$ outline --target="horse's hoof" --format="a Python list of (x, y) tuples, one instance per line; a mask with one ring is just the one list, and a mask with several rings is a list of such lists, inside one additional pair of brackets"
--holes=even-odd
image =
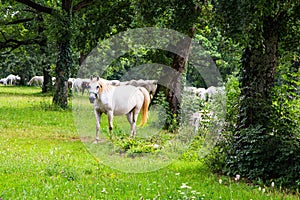
[(96, 140), (92, 143), (94, 144), (98, 144), (99, 140)]

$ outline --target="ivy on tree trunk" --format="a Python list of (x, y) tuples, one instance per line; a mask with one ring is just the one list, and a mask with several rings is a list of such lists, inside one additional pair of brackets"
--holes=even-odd
[[(195, 28), (194, 27), (190, 28), (189, 33), (190, 40), (188, 43), (186, 39), (182, 39), (177, 46), (182, 52), (182, 54), (180, 55), (186, 55), (183, 57), (176, 54), (173, 59), (173, 62), (171, 67), (178, 72), (176, 76), (174, 76), (174, 78), (170, 80), (169, 85), (169, 86), (166, 92), (167, 94), (167, 102), (168, 100), (170, 110), (173, 116), (172, 115), (173, 119), (172, 121), (167, 121), (167, 123), (173, 123), (175, 119), (176, 124), (177, 126), (180, 121), (180, 112), (179, 114), (180, 106), (181, 91), (182, 85), (182, 77), (184, 72), (185, 72), (188, 56), (190, 52), (191, 42), (192, 44), (192, 39), (195, 33)], [(167, 128), (175, 124), (166, 124)]]
[(58, 57), (55, 70), (56, 77), (55, 88), (55, 93), (53, 99), (53, 103), (58, 106), (62, 108), (67, 108), (68, 106), (68, 82), (70, 70), (72, 67), (73, 63), (72, 59), (71, 42), (71, 36), (72, 34), (70, 28), (70, 17), (68, 14), (68, 16), (64, 18), (64, 24), (63, 22), (64, 27), (62, 27), (62, 32), (58, 41)]
[(275, 20), (267, 16), (263, 22), (263, 36), (264, 40), (258, 45), (252, 45), (252, 47), (247, 47), (244, 52), (243, 57), (242, 68), (241, 91), (241, 100), (239, 124), (239, 128), (247, 128), (251, 125), (260, 125), (264, 127), (268, 126), (268, 121), (270, 117), (271, 105), (272, 105), (271, 96), (271, 90), (274, 84), (275, 70), (276, 72), (277, 64), (278, 38), (278, 28)]

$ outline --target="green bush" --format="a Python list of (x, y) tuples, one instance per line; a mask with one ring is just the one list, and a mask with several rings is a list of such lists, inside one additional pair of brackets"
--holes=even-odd
[(157, 96), (153, 101), (153, 102), (155, 105), (160, 107), (158, 113), (158, 117), (159, 121), (157, 122), (157, 126), (161, 127), (165, 130), (172, 132), (178, 129), (178, 124), (176, 118), (177, 118), (176, 115), (173, 115), (169, 108), (169, 104), (166, 97), (165, 93), (163, 91), (159, 91), (161, 92), (158, 92)]
[(238, 103), (239, 90), (229, 89), (237, 87), (237, 79), (230, 80), (227, 84), (228, 88), (226, 88), (227, 92), (227, 125), (222, 134), (222, 138), (207, 159), (208, 164), (215, 170), (234, 176), (238, 174), (253, 181), (261, 180), (262, 182), (274, 181), (276, 185), (286, 186), (295, 189), (300, 188), (300, 134), (300, 99), (297, 93), (297, 88), (300, 84), (294, 79), (288, 79), (286, 75), (286, 80), (282, 85), (274, 87), (272, 98), (272, 105), (269, 105), (269, 109), (268, 113), (269, 119), (265, 120), (269, 124), (251, 126), (247, 128), (240, 129), (236, 129), (237, 117), (239, 113), (237, 107)]

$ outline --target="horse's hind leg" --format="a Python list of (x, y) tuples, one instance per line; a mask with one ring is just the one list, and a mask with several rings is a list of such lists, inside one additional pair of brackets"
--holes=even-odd
[(133, 119), (133, 112), (129, 112), (126, 116), (127, 116), (128, 122), (130, 123), (131, 127), (131, 137), (134, 137), (135, 135), (135, 123)]
[(136, 133), (136, 123), (138, 116), (139, 112), (140, 111), (136, 109), (131, 113), (133, 113), (132, 116), (132, 136), (135, 137)]

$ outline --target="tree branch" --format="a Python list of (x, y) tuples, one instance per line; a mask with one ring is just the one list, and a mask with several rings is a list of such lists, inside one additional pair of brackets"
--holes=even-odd
[(12, 50), (16, 49), (21, 46), (26, 45), (38, 44), (39, 42), (39, 36), (37, 36), (37, 37), (26, 40), (22, 40), (22, 41), (15, 39), (7, 39), (7, 38), (4, 33), (3, 31), (0, 31), (2, 36), (4, 40), (3, 43), (1, 40), (0, 43), (0, 47), (1, 51), (3, 49), (11, 48), (12, 49), (8, 52), (14, 51)]
[(81, 9), (86, 7), (90, 5), (96, 1), (94, 0), (84, 0), (75, 5), (73, 7), (72, 13), (74, 13), (80, 10)]
[(30, 0), (16, 0), (16, 1), (24, 4), (32, 8), (33, 8), (38, 11), (41, 12), (49, 14), (52, 14), (53, 13), (53, 9), (45, 6), (43, 6), (34, 2)]
[(0, 42), (0, 49), (10, 48), (14, 48), (15, 49), (23, 45), (37, 44), (39, 40), (36, 38), (32, 38), (34, 39), (30, 39), (22, 41), (21, 41), (14, 39), (9, 39), (4, 42)]
[(20, 19), (13, 21), (5, 23), (5, 25), (11, 25), (27, 22), (31, 21), (35, 18), (27, 18), (25, 19)]

